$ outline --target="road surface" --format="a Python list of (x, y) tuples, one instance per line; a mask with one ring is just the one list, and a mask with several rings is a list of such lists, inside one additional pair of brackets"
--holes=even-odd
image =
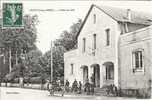
[(82, 96), (84, 95), (79, 96), (69, 95), (65, 95), (64, 97), (58, 96), (49, 96), (49, 95), (47, 91), (39, 90), (28, 89), (16, 88), (12, 88), (0, 87), (0, 100), (135, 100), (135, 98), (129, 98), (117, 97), (113, 97), (97, 96)]

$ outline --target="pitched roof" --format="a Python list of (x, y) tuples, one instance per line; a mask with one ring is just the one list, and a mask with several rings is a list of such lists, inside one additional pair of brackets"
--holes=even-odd
[(103, 12), (108, 15), (112, 18), (118, 22), (126, 22), (140, 24), (148, 25), (152, 25), (152, 15), (146, 13), (140, 12), (138, 12), (130, 10), (131, 16), (131, 20), (128, 20), (127, 17), (127, 10), (129, 9), (122, 9), (113, 7), (103, 6), (98, 6), (93, 4), (93, 6), (92, 4), (82, 24), (78, 33), (76, 37), (77, 38), (81, 31), (91, 11), (93, 7), (95, 7), (102, 11)]
[(105, 13), (107, 14), (117, 21), (123, 22), (127, 22), (140, 24), (151, 25), (152, 23), (152, 15), (142, 12), (139, 12), (130, 10), (131, 16), (131, 20), (129, 21), (127, 17), (127, 10), (129, 9), (122, 9), (113, 7), (103, 6), (99, 6), (95, 5), (95, 6)]

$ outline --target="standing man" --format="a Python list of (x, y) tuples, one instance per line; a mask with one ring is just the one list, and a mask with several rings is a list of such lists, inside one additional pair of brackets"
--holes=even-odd
[(78, 83), (76, 79), (75, 80), (73, 84), (73, 88), (74, 92), (77, 92), (78, 87)]
[(80, 80), (79, 82), (78, 89), (78, 93), (81, 94), (82, 88), (82, 84)]
[(86, 91), (88, 96), (90, 93), (90, 85), (89, 80), (88, 78), (85, 84), (85, 93)]
[(90, 91), (93, 96), (94, 92), (94, 88), (95, 86), (94, 81), (94, 77), (93, 79), (94, 75), (92, 75), (90, 79), (91, 79), (90, 87)]
[(65, 87), (65, 91), (68, 92), (69, 92), (69, 84), (70, 84), (68, 80), (66, 80)]

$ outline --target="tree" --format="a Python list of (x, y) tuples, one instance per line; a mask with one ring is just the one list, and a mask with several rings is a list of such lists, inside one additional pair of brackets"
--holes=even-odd
[[(76, 36), (79, 30), (82, 23), (82, 22), (79, 18), (77, 22), (72, 24), (70, 28), (70, 31), (69, 32), (66, 30), (62, 32), (59, 38), (55, 40), (53, 44), (54, 44), (52, 51), (53, 53), (53, 78), (54, 80), (58, 78), (59, 77), (63, 82), (64, 70), (64, 54), (65, 52), (70, 50), (72, 49), (76, 49), (77, 47), (77, 41)], [(49, 66), (50, 67), (48, 68), (51, 73), (50, 68), (51, 53), (51, 50), (49, 50), (49, 51), (45, 53), (44, 57), (46, 57), (47, 58), (45, 62), (45, 64), (46, 62)]]
[(67, 30), (66, 30), (62, 32), (58, 40), (57, 38), (55, 42), (54, 41), (55, 46), (62, 46), (67, 50), (65, 51), (69, 51), (69, 50), (77, 48), (77, 41), (76, 36), (81, 26), (82, 22), (81, 18), (80, 20), (79, 18), (78, 21), (78, 22), (72, 24), (74, 25), (71, 25), (69, 33)]
[(52, 53), (53, 51), (53, 73), (54, 79), (57, 79), (59, 77), (63, 79), (64, 73), (64, 52), (67, 50), (62, 46), (54, 46), (53, 49)]
[(26, 62), (27, 69), (25, 75), (26, 73), (26, 77), (30, 78), (31, 77), (35, 77), (39, 76), (40, 71), (41, 73), (41, 67), (40, 69), (41, 66), (39, 64), (39, 59), (41, 58), (42, 54), (43, 53), (39, 50), (38, 49), (34, 50), (31, 50), (31, 51), (27, 53), (26, 58), (27, 59)]
[[(5, 52), (4, 52), (6, 55), (6, 63), (10, 63), (6, 66), (11, 66), (13, 68), (11, 73), (10, 73), (8, 73), (12, 75), (6, 75), (9, 76), (14, 76), (14, 74), (11, 74), (15, 72), (15, 76), (19, 76), (16, 74), (19, 74), (18, 71), (22, 72), (26, 69), (24, 65), (23, 67), (23, 64), (17, 64), (22, 62), (19, 62), (19, 60), (22, 54), (24, 54), (24, 56), (30, 51), (34, 49), (36, 49), (36, 45), (35, 44), (37, 37), (37, 35), (36, 26), (38, 22), (38, 18), (35, 14), (35, 16), (26, 15), (23, 17), (24, 27), (22, 28), (9, 28), (1, 29), (0, 36), (0, 40), (1, 40), (0, 42), (4, 44), (4, 46)], [(20, 75), (22, 74), (19, 75), (21, 76), (24, 74)]]
[(36, 15), (34, 16), (25, 15), (23, 20), (24, 22), (24, 28), (13, 28), (15, 29), (7, 28), (3, 29), (0, 35), (0, 38), (1, 42), (5, 45), (5, 49), (6, 48), (10, 47), (9, 48), (17, 50), (17, 49), (21, 50), (22, 49), (26, 50), (26, 52), (27, 52), (36, 47), (35, 44), (37, 36), (37, 34), (35, 33), (37, 33), (35, 25), (36, 27), (38, 20), (38, 19)]

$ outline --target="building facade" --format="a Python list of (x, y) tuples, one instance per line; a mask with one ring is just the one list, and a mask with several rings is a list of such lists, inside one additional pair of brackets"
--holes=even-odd
[(140, 13), (141, 12), (135, 12), (129, 9), (125, 9), (115, 8), (103, 6), (92, 5), (89, 10), (79, 31), (77, 35), (78, 47), (77, 49), (69, 51), (64, 54), (64, 64), (65, 62), (64, 70), (65, 80), (69, 80), (71, 84), (75, 79), (85, 84), (86, 80), (93, 81), (94, 85), (101, 88), (105, 85), (114, 84), (118, 87), (123, 89), (136, 88), (149, 88), (149, 82), (151, 79), (152, 61), (151, 56), (152, 58), (152, 29), (151, 22), (152, 16)]

